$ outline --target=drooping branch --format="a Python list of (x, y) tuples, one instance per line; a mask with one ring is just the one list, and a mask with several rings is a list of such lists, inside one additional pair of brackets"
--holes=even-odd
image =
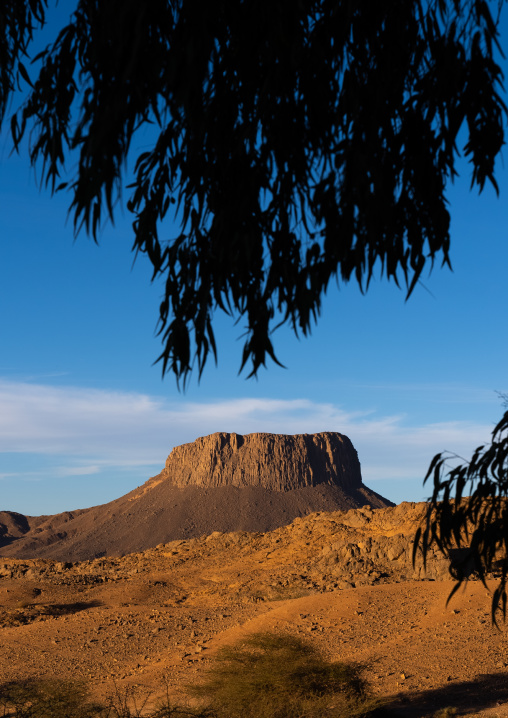
[[(433, 483), (433, 493), (429, 502), (425, 524), (417, 533), (414, 545), (415, 552), (420, 549), (425, 560), (431, 546), (435, 545), (446, 554), (456, 548), (466, 548), (470, 550), (464, 554), (462, 563), (473, 562), (480, 579), (485, 583), (487, 574), (495, 572), (498, 577), (498, 583), (492, 598), (492, 618), (495, 623), (498, 610), (506, 618), (508, 564), (508, 410), (493, 431), (491, 445), (478, 447), (469, 462), (449, 468), (450, 455), (436, 454), (429, 468), (425, 481), (432, 477)], [(468, 577), (459, 573), (452, 596)]]
[[(230, 313), (245, 325), (246, 335), (241, 364), (255, 374), (268, 358), (277, 359), (271, 336), (276, 325), (287, 322), (297, 334), (307, 334), (320, 311), (322, 298), (332, 279), (342, 283), (356, 280), (364, 291), (376, 270), (412, 292), (426, 267), (450, 263), (449, 217), (445, 193), (448, 180), (455, 175), (458, 132), (465, 126), (473, 181), (482, 189), (487, 179), (495, 185), (494, 164), (503, 143), (506, 108), (500, 96), (502, 75), (495, 58), (498, 29), (486, 2), (397, 0), (389, 3), (272, 0), (209, 3), (202, 0), (151, 0), (148, 4), (132, 0), (80, 0), (71, 21), (42, 56), (42, 68), (24, 107), (12, 124), (16, 146), (31, 127), (31, 161), (43, 163), (44, 177), (53, 190), (68, 185), (76, 230), (82, 227), (95, 238), (105, 216), (113, 217), (133, 139), (139, 126), (153, 123), (153, 145), (138, 157), (128, 208), (134, 215), (134, 250), (145, 254), (165, 284), (159, 327), (163, 343), (162, 368), (185, 380), (195, 364), (200, 374), (210, 354), (217, 356), (212, 320), (217, 309)], [(76, 170), (63, 182), (65, 158), (77, 154)], [(178, 230), (165, 229), (174, 212)]]

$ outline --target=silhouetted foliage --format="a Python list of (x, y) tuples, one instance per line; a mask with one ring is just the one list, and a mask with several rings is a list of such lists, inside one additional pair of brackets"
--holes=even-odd
[(10, 93), (16, 88), (16, 80), (20, 76), (28, 81), (28, 74), (21, 58), (28, 57), (28, 47), (33, 37), (35, 29), (44, 23), (47, 0), (3, 0), (0, 4), (0, 124), (5, 114)]
[[(37, 27), (43, 24), (48, 0), (4, 0), (0, 5), (0, 122), (4, 119), (10, 94), (23, 79), (31, 88), (22, 109), (10, 120), (15, 148), (31, 128), (29, 147), (31, 164), (42, 163), (42, 179), (53, 191), (69, 188), (75, 229), (83, 228), (95, 238), (106, 215), (113, 219), (115, 204), (121, 195), (127, 158), (138, 129), (151, 124), (153, 145), (137, 157), (128, 208), (134, 214), (134, 251), (146, 254), (153, 266), (153, 276), (166, 279), (159, 326), (163, 342), (162, 369), (185, 381), (196, 363), (200, 375), (211, 352), (218, 357), (212, 324), (217, 308), (245, 322), (246, 335), (241, 367), (251, 362), (253, 375), (270, 355), (277, 362), (271, 337), (274, 325), (288, 323), (297, 334), (308, 334), (331, 280), (344, 283), (354, 278), (365, 291), (376, 268), (394, 282), (404, 281), (409, 297), (427, 265), (449, 264), (449, 218), (445, 197), (446, 183), (456, 175), (458, 132), (465, 131), (464, 151), (472, 166), (472, 184), (482, 189), (488, 179), (496, 189), (495, 161), (503, 144), (507, 110), (500, 96), (502, 74), (495, 57), (499, 37), (493, 3), (481, 0), (396, 0), (376, 3), (359, 0), (240, 0), (236, 2), (192, 0), (79, 0), (68, 24), (35, 60), (35, 78), (28, 76), (29, 44)], [(416, 539), (424, 553), (434, 541), (445, 552), (467, 544), (484, 580), (501, 551), (501, 580), (493, 598), (493, 612), (506, 611), (508, 414), (494, 430), (492, 446), (477, 449), (470, 462), (447, 471), (447, 456), (436, 455), (426, 477), (434, 476), (434, 489), (426, 525)], [(165, 239), (163, 223), (171, 209), (181, 229), (176, 237)], [(70, 155), (75, 167), (67, 181), (60, 181)]]
[[(502, 145), (506, 108), (499, 95), (502, 76), (496, 60), (497, 26), (489, 3), (482, 0), (395, 0), (375, 3), (359, 0), (240, 0), (236, 2), (192, 0), (79, 0), (70, 21), (39, 57), (32, 90), (10, 125), (16, 148), (31, 127), (30, 155), (32, 163), (42, 162), (42, 179), (53, 190), (68, 187), (76, 232), (83, 226), (95, 239), (104, 216), (113, 217), (133, 139), (140, 127), (152, 124), (154, 144), (138, 156), (128, 207), (134, 215), (134, 251), (147, 254), (155, 275), (166, 279), (159, 326), (163, 343), (162, 368), (185, 380), (196, 363), (200, 375), (210, 354), (217, 356), (213, 327), (214, 311), (221, 309), (245, 323), (246, 335), (241, 366), (251, 363), (253, 375), (269, 357), (277, 361), (270, 335), (275, 325), (286, 323), (305, 336), (320, 312), (322, 298), (332, 279), (339, 284), (354, 279), (365, 290), (376, 268), (389, 279), (404, 282), (409, 296), (426, 266), (449, 263), (449, 218), (445, 196), (446, 182), (455, 176), (458, 131), (465, 127), (465, 152), (472, 164), (472, 183), (482, 189), (487, 179), (496, 187), (493, 165)], [(15, 72), (31, 82), (24, 65), (15, 63), (26, 51), (35, 20), (42, 19), (45, 0), (6, 1), (0, 13), (7, 12), (7, 55), (0, 71), (0, 110), (3, 114)], [(163, 222), (173, 212), (181, 229), (168, 239)], [(61, 183), (65, 159), (74, 153), (69, 179)]]
[(491, 445), (477, 447), (469, 462), (452, 467), (447, 466), (453, 455), (439, 454), (434, 457), (427, 473), (426, 480), (433, 477), (434, 489), (427, 511), (426, 524), (415, 534), (414, 555), (420, 547), (425, 561), (430, 545), (435, 544), (448, 556), (456, 547), (468, 549), (456, 563), (452, 575), (457, 581), (450, 595), (450, 599), (467, 578), (470, 568), (474, 568), (485, 585), (487, 574), (492, 573), (499, 579), (492, 598), (492, 620), (496, 624), (496, 614), (499, 609), (505, 620), (507, 602), (508, 546), (508, 410), (493, 431)]

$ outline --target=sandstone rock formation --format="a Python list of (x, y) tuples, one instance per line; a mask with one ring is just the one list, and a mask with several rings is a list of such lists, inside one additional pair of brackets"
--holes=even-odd
[(50, 558), (64, 561), (89, 559), (101, 556), (119, 556), (146, 549), (167, 541), (202, 536), (217, 531), (267, 531), (289, 524), (293, 519), (318, 511), (348, 510), (369, 504), (372, 508), (382, 508), (392, 504), (362, 484), (359, 458), (349, 439), (339, 433), (327, 432), (321, 434), (292, 436), (265, 434), (242, 435), (217, 433), (175, 448), (171, 453), (162, 472), (128, 494), (105, 505), (46, 517), (24, 517), (4, 511), (6, 519), (0, 532), (0, 555), (23, 558)]
[(289, 435), (279, 435), (264, 433), (241, 435), (234, 433), (217, 433), (200, 438), (193, 442), (176, 447), (169, 456), (161, 476), (168, 479), (176, 487), (198, 486), (212, 488), (227, 486), (245, 487), (258, 486), (273, 491), (288, 491), (306, 487), (320, 485), (339, 486), (346, 491), (362, 488), (361, 471), (357, 453), (348, 437), (336, 432), (324, 432), (315, 434)]
[[(217, 531), (199, 538), (172, 541), (122, 558), (102, 557), (79, 562), (3, 558), (0, 562), (0, 578), (48, 578), (52, 580), (62, 573), (73, 583), (93, 584), (122, 579), (146, 571), (167, 571), (158, 564), (175, 555), (184, 554), (191, 565), (194, 578), (190, 579), (188, 566), (182, 569), (187, 577), (182, 584), (192, 583), (192, 590), (211, 597), (226, 588), (241, 554), (245, 564), (241, 583), (235, 588), (235, 595), (248, 599), (254, 596), (270, 599), (283, 598), (287, 592), (329, 591), (410, 580), (446, 580), (450, 578), (450, 562), (434, 547), (429, 551), (426, 568), (419, 553), (413, 566), (412, 554), (415, 532), (425, 518), (427, 505), (423, 503), (404, 502), (394, 507), (373, 510), (370, 506), (344, 511), (316, 512), (304, 517), (298, 517), (290, 524), (264, 533), (239, 531), (228, 533)], [(216, 578), (211, 586), (202, 572), (211, 572)], [(176, 581), (176, 565), (171, 567), (172, 580)], [(262, 555), (269, 558), (265, 566), (258, 558)], [(224, 571), (224, 581), (216, 579)], [(198, 571), (198, 561), (203, 562)]]

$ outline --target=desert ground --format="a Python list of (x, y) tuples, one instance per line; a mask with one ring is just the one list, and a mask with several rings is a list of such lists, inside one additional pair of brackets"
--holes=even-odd
[(236, 642), (249, 633), (264, 631), (287, 632), (310, 641), (329, 659), (366, 662), (366, 675), (374, 693), (385, 698), (394, 716), (431, 716), (444, 707), (456, 707), (458, 715), (508, 717), (508, 630), (501, 620), (499, 629), (490, 623), (491, 594), (479, 581), (471, 580), (446, 604), (453, 585), (436, 556), (427, 576), (413, 567), (408, 555), (413, 528), (421, 510), (417, 504), (391, 509), (317, 513), (267, 533), (218, 533), (184, 541), (173, 541), (136, 554), (69, 563), (38, 559), (0, 559), (0, 682), (34, 676), (87, 680), (95, 697), (101, 698), (132, 685), (142, 694), (152, 693), (152, 702), (168, 683), (171, 694), (181, 696), (185, 685), (200, 680), (220, 646)]

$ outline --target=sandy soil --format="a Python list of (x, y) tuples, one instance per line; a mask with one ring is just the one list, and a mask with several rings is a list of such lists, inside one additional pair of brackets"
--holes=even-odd
[[(91, 585), (28, 579), (3, 579), (0, 585), (1, 622), (0, 677), (2, 681), (28, 677), (55, 676), (89, 681), (95, 695), (101, 698), (124, 686), (137, 685), (147, 691), (160, 692), (164, 678), (174, 693), (186, 683), (198, 681), (219, 646), (240, 640), (247, 633), (270, 630), (287, 631), (311, 641), (331, 659), (367, 661), (367, 676), (375, 693), (388, 699), (396, 716), (428, 716), (447, 706), (455, 706), (461, 715), (508, 716), (508, 628), (495, 629), (490, 622), (490, 596), (480, 582), (471, 582), (445, 606), (453, 582), (407, 582), (304, 595), (282, 600), (247, 600), (237, 592), (234, 579), (226, 591), (178, 592), (159, 571), (145, 571), (142, 575)], [(213, 584), (213, 574), (206, 579)]]

